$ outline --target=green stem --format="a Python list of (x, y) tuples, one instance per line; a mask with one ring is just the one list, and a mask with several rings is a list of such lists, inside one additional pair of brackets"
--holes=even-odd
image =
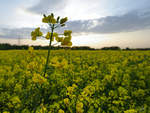
[(45, 66), (44, 75), (43, 74), (44, 78), (47, 70), (47, 65), (48, 67), (50, 53), (52, 41), (53, 33), (54, 29), (54, 25), (53, 24), (52, 29), (51, 35), (50, 39), (48, 52), (47, 58)]

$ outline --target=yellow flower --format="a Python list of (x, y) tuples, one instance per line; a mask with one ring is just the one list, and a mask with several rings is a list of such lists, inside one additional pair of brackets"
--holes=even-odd
[(80, 102), (76, 104), (76, 113), (83, 113), (84, 112), (83, 108), (83, 104), (84, 103)]
[(71, 30), (65, 30), (64, 32), (64, 36), (70, 36), (72, 32)]
[(70, 102), (68, 98), (65, 98), (64, 101), (65, 104), (68, 105), (69, 105), (69, 101)]
[(5, 111), (2, 113), (9, 113), (11, 112)]
[(66, 16), (64, 19), (63, 17), (60, 21), (60, 24), (64, 24), (68, 19)]
[(66, 113), (61, 109), (57, 112), (60, 113)]
[(128, 110), (124, 111), (124, 113), (137, 113), (137, 111), (133, 109)]
[(77, 103), (76, 107), (81, 108), (83, 108), (83, 104), (84, 103), (80, 102), (78, 103)]
[(47, 33), (46, 37), (45, 35), (46, 39), (50, 39), (51, 34), (49, 33), (51, 32), (47, 32)]
[(46, 80), (46, 79), (40, 75), (38, 74), (34, 74), (32, 78), (33, 82), (41, 84), (47, 81)]

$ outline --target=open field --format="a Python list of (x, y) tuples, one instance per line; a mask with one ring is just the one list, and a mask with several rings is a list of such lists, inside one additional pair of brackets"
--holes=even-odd
[(8, 111), (6, 112), (27, 113), (33, 112), (40, 113), (106, 113), (148, 113), (150, 110), (150, 51), (81, 51), (59, 50), (51, 52), (50, 61), (46, 77), (43, 76), (43, 72), (46, 59), (47, 51), (37, 50), (34, 51), (30, 50), (13, 50), (9, 51), (0, 51), (0, 112)]

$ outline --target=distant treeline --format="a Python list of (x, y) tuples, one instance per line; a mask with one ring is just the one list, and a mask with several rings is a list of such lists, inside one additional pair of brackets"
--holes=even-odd
[[(104, 47), (99, 49), (93, 48), (86, 46), (79, 46), (67, 47), (55, 46), (54, 46), (50, 49), (55, 50), (65, 49), (78, 50), (150, 50), (150, 48), (133, 48), (135, 49), (131, 48), (128, 48), (128, 47), (125, 49), (121, 49), (120, 47), (116, 46), (108, 47)], [(10, 45), (12, 44), (2, 43), (4, 44), (0, 44), (0, 50), (27, 50), (29, 46), (30, 45)], [(31, 46), (34, 47), (35, 50), (46, 50), (50, 47), (46, 46), (42, 46), (38, 45), (39, 46)]]
[[(0, 44), (0, 50), (27, 50), (29, 47), (29, 45), (13, 45), (5, 43), (6, 44)], [(67, 47), (56, 46), (52, 46), (51, 49), (54, 50), (64, 49), (79, 50), (94, 50), (96, 49), (86, 46), (81, 46)], [(38, 45), (39, 46), (34, 46), (32, 44), (32, 47), (34, 47), (35, 50), (46, 50), (50, 47), (46, 46), (42, 46)]]

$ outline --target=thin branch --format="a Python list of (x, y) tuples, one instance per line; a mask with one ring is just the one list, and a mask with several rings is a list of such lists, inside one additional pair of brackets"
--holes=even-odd
[(60, 27), (60, 24), (58, 24), (53, 28), (57, 28)]
[(52, 26), (53, 27), (51, 23), (48, 23), (48, 24), (51, 28), (52, 30)]

